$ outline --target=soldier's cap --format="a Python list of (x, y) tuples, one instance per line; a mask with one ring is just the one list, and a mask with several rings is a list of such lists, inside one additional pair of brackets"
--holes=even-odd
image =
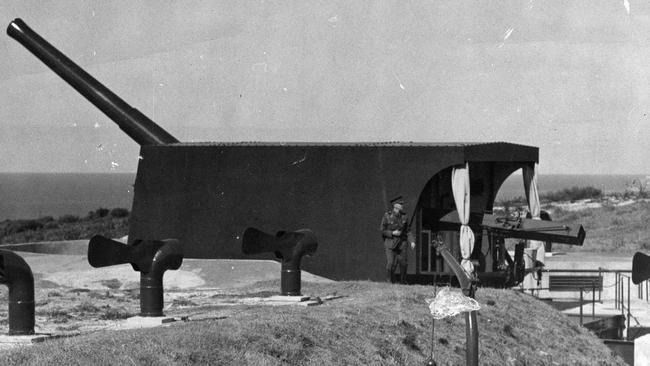
[(389, 202), (393, 205), (397, 204), (404, 205), (405, 203), (405, 202), (402, 196), (399, 196), (393, 199)]

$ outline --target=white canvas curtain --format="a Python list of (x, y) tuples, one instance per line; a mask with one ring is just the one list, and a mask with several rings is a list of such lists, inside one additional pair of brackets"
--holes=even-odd
[(473, 233), (468, 225), (470, 213), (470, 190), (469, 167), (467, 162), (464, 166), (457, 166), (452, 169), (452, 189), (455, 203), (461, 224), (460, 233), (461, 265), (468, 275), (472, 276), (474, 272), (474, 268), (470, 260), (470, 257), (474, 247), (475, 238)]
[[(532, 218), (536, 220), (540, 220), (540, 215), (541, 211), (537, 185), (537, 165), (527, 166), (523, 168), (523, 177), (526, 196)], [(537, 249), (536, 259), (544, 264), (545, 251), (544, 242), (531, 240), (529, 243), (528, 247), (532, 249)]]
[(540, 219), (540, 204), (537, 185), (537, 171), (536, 166), (527, 166), (523, 168), (523, 176), (525, 192), (532, 218), (535, 219)]

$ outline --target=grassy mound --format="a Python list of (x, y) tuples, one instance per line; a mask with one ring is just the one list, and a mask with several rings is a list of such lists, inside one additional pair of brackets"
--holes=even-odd
[[(97, 332), (78, 337), (50, 341), (25, 348), (0, 352), (0, 365), (34, 365), (55, 364), (78, 365), (134, 364), (143, 365), (206, 365), (422, 365), (430, 354), (431, 318), (425, 299), (433, 296), (431, 287), (394, 285), (366, 282), (339, 282), (335, 283), (303, 283), (303, 293), (318, 296), (333, 294), (344, 296), (314, 307), (254, 305), (220, 306), (216, 296), (211, 306), (183, 308), (185, 313), (222, 310), (228, 314), (227, 319), (194, 321), (150, 329)], [(479, 289), (477, 299), (482, 305), (479, 316), (480, 365), (624, 365), (623, 361), (614, 357), (603, 343), (572, 320), (532, 297), (511, 290)], [(460, 316), (435, 322), (435, 358), (439, 365), (460, 365), (465, 363), (465, 332), (464, 317)], [(251, 296), (278, 291), (279, 281), (258, 283), (240, 290), (239, 296)], [(170, 307), (168, 314), (177, 311)]]
[(650, 219), (650, 203), (642, 201), (623, 206), (606, 206), (598, 208), (591, 208), (575, 211), (554, 210), (553, 220), (567, 224), (582, 224), (587, 232), (584, 246), (580, 247), (556, 244), (552, 246), (562, 251), (585, 251), (603, 253), (611, 252), (632, 254), (638, 251), (645, 251), (650, 250), (650, 227), (648, 223)]

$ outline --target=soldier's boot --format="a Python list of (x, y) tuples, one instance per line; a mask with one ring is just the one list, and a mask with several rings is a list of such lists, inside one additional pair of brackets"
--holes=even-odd
[(390, 270), (386, 270), (386, 282), (391, 283), (392, 281), (392, 271)]
[(406, 274), (407, 276), (406, 266), (401, 266), (400, 269), (400, 283), (402, 284), (406, 284)]

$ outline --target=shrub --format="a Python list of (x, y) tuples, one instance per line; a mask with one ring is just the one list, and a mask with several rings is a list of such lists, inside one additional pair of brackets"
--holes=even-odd
[(134, 315), (127, 311), (123, 308), (116, 308), (108, 307), (110, 308), (106, 309), (104, 313), (100, 315), (100, 319), (105, 320), (114, 320), (125, 319), (130, 317)]
[(113, 208), (110, 212), (110, 216), (114, 218), (118, 218), (127, 217), (129, 216), (129, 210), (124, 208)]
[(38, 221), (44, 224), (54, 221), (54, 218), (51, 216), (44, 216), (39, 218), (38, 217)]
[(55, 307), (47, 311), (42, 315), (44, 315), (49, 318), (48, 320), (52, 322), (57, 324), (64, 323), (68, 322), (72, 317), (67, 311), (59, 307)]
[(106, 208), (101, 208), (101, 207), (93, 211), (91, 211), (87, 213), (86, 219), (92, 220), (105, 217), (109, 215), (110, 210)]
[(59, 228), (59, 224), (56, 222), (52, 221), (44, 223), (44, 228), (47, 229), (55, 229)]
[(43, 227), (43, 224), (37, 220), (15, 220), (9, 222), (5, 227), (4, 231), (4, 235), (9, 235), (29, 231), (37, 230)]
[(98, 208), (95, 212), (96, 216), (100, 218), (106, 217), (109, 214), (110, 210), (105, 208)]
[(505, 199), (497, 203), (500, 205), (505, 207), (505, 211), (508, 211), (508, 208), (515, 207), (527, 206), (527, 201), (525, 197), (518, 196), (520, 197), (509, 198), (511, 199)]
[(100, 308), (97, 307), (90, 302), (88, 301), (84, 301), (74, 307), (72, 310), (81, 314), (96, 313), (100, 311)]
[(197, 304), (192, 301), (188, 299), (183, 297), (181, 297), (173, 299), (172, 304), (178, 306), (197, 306)]
[(79, 216), (67, 214), (60, 217), (59, 218), (59, 222), (62, 223), (77, 223), (75, 222), (81, 221), (80, 220)]
[(62, 240), (77, 240), (81, 238), (81, 232), (80, 228), (76, 227), (72, 227), (62, 231), (63, 236)]
[(545, 194), (540, 195), (540, 200), (547, 201), (573, 201), (585, 199), (596, 198), (602, 196), (602, 190), (589, 186), (587, 187), (573, 187), (554, 192), (550, 192)]
[(122, 285), (121, 281), (120, 281), (117, 279), (106, 279), (108, 280), (103, 280), (100, 282), (102, 285), (114, 290), (117, 289), (119, 289)]

